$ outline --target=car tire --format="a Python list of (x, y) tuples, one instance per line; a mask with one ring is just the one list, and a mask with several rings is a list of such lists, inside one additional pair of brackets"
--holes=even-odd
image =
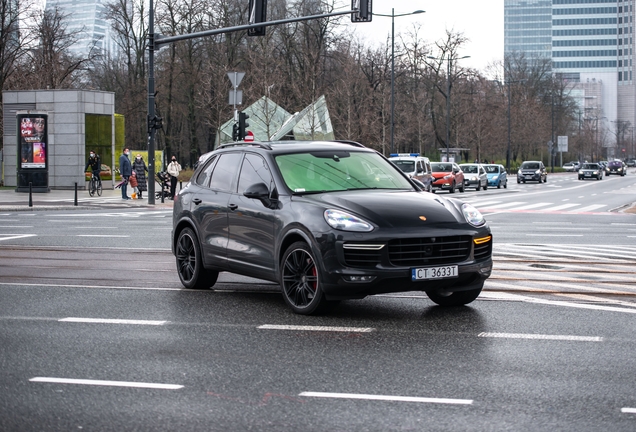
[(485, 192), (488, 188), (488, 184), (486, 183), (483, 187), (483, 188)]
[(211, 287), (216, 283), (218, 276), (218, 271), (207, 270), (203, 266), (201, 251), (197, 236), (191, 228), (185, 228), (179, 234), (175, 248), (175, 254), (178, 274), (183, 286), (189, 289), (206, 289)]
[(500, 189), (502, 185), (501, 186), (501, 182), (500, 180), (497, 184), (497, 188)]
[(545, 177), (543, 182), (546, 183), (547, 183), (547, 176)]
[(505, 182), (503, 187), (506, 189), (507, 187), (507, 179), (506, 182)]
[(465, 192), (465, 183), (463, 180), (460, 187), (459, 185), (459, 190), (462, 194), (463, 193)]
[(522, 182), (518, 179), (517, 178), (517, 183), (519, 184)]
[(304, 242), (296, 242), (289, 246), (283, 255), (280, 267), (280, 280), (284, 299), (288, 306), (297, 314), (308, 315), (324, 310), (329, 304), (325, 299), (321, 284), (320, 266), (316, 261), (314, 254), (308, 244)]
[(481, 189), (481, 184), (482, 183), (478, 182), (476, 187), (476, 191), (480, 191)]
[(447, 307), (462, 306), (472, 302), (479, 296), (483, 288), (483, 283), (482, 286), (476, 289), (464, 291), (460, 291), (451, 293), (442, 293), (436, 290), (432, 291), (426, 293), (430, 300), (440, 306)]

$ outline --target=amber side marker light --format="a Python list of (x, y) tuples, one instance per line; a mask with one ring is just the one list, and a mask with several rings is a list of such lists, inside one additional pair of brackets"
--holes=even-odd
[(493, 236), (486, 236), (488, 237), (476, 238), (473, 240), (476, 245), (482, 244), (491, 241), (492, 237)]

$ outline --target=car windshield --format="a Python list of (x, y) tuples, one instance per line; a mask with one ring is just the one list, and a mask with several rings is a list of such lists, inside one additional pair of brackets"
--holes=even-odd
[(276, 156), (276, 161), (285, 182), (292, 191), (298, 193), (311, 193), (363, 189), (388, 189), (413, 190), (413, 187), (406, 178), (378, 154), (365, 152), (320, 150), (304, 153), (285, 154)]
[(486, 172), (490, 174), (499, 173), (499, 167), (495, 165), (487, 165), (483, 168), (485, 168)]
[(404, 172), (409, 173), (411, 173), (415, 171), (415, 162), (411, 160), (392, 160), (393, 163)]
[(592, 164), (588, 163), (583, 165), (582, 169), (598, 169), (598, 164)]
[(612, 161), (611, 163), (610, 161), (608, 165), (611, 167), (617, 167), (622, 166), (622, 162), (618, 161)]
[(464, 171), (464, 173), (473, 174), (478, 173), (478, 167), (475, 165), (464, 165), (466, 166), (462, 166), (462, 171)]
[(539, 163), (533, 162), (525, 162), (521, 164), (521, 169), (539, 169)]
[(452, 164), (444, 163), (433, 163), (432, 165), (431, 163), (432, 172), (451, 172), (452, 170)]

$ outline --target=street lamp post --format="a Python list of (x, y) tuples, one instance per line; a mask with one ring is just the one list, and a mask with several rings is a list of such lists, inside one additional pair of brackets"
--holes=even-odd
[[(446, 98), (446, 151), (447, 163), (450, 158), (449, 154), (450, 132), (450, 102), (451, 80), (450, 74), (451, 72), (451, 66), (453, 59), (452, 56), (448, 58), (437, 59), (436, 57), (428, 56), (426, 58), (447, 62), (447, 75)], [(454, 59), (455, 60), (459, 60), (463, 59), (470, 58), (470, 56), (465, 56)]]
[(394, 54), (395, 42), (395, 35), (394, 18), (399, 17), (423, 13), (426, 12), (422, 10), (418, 10), (408, 13), (395, 15), (394, 9), (393, 7), (391, 15), (378, 14), (374, 13), (373, 16), (390, 17), (392, 20), (392, 46), (391, 57), (392, 61), (391, 66), (391, 128), (390, 153), (392, 153), (394, 149), (394, 127), (395, 129), (394, 120), (395, 96), (395, 58)]

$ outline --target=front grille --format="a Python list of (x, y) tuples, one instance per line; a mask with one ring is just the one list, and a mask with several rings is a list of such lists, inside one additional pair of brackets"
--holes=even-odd
[(474, 253), (474, 259), (477, 260), (484, 259), (490, 257), (492, 254), (492, 241), (488, 241), (488, 242), (480, 244), (475, 244)]
[(381, 250), (354, 249), (344, 248), (344, 254), (345, 262), (347, 266), (355, 268), (373, 268), (381, 262)]
[(450, 236), (448, 237), (420, 238), (398, 239), (389, 241), (389, 259), (392, 265), (399, 266), (416, 266), (427, 265), (448, 264), (460, 262), (465, 260), (470, 256), (472, 238), (469, 236)]

